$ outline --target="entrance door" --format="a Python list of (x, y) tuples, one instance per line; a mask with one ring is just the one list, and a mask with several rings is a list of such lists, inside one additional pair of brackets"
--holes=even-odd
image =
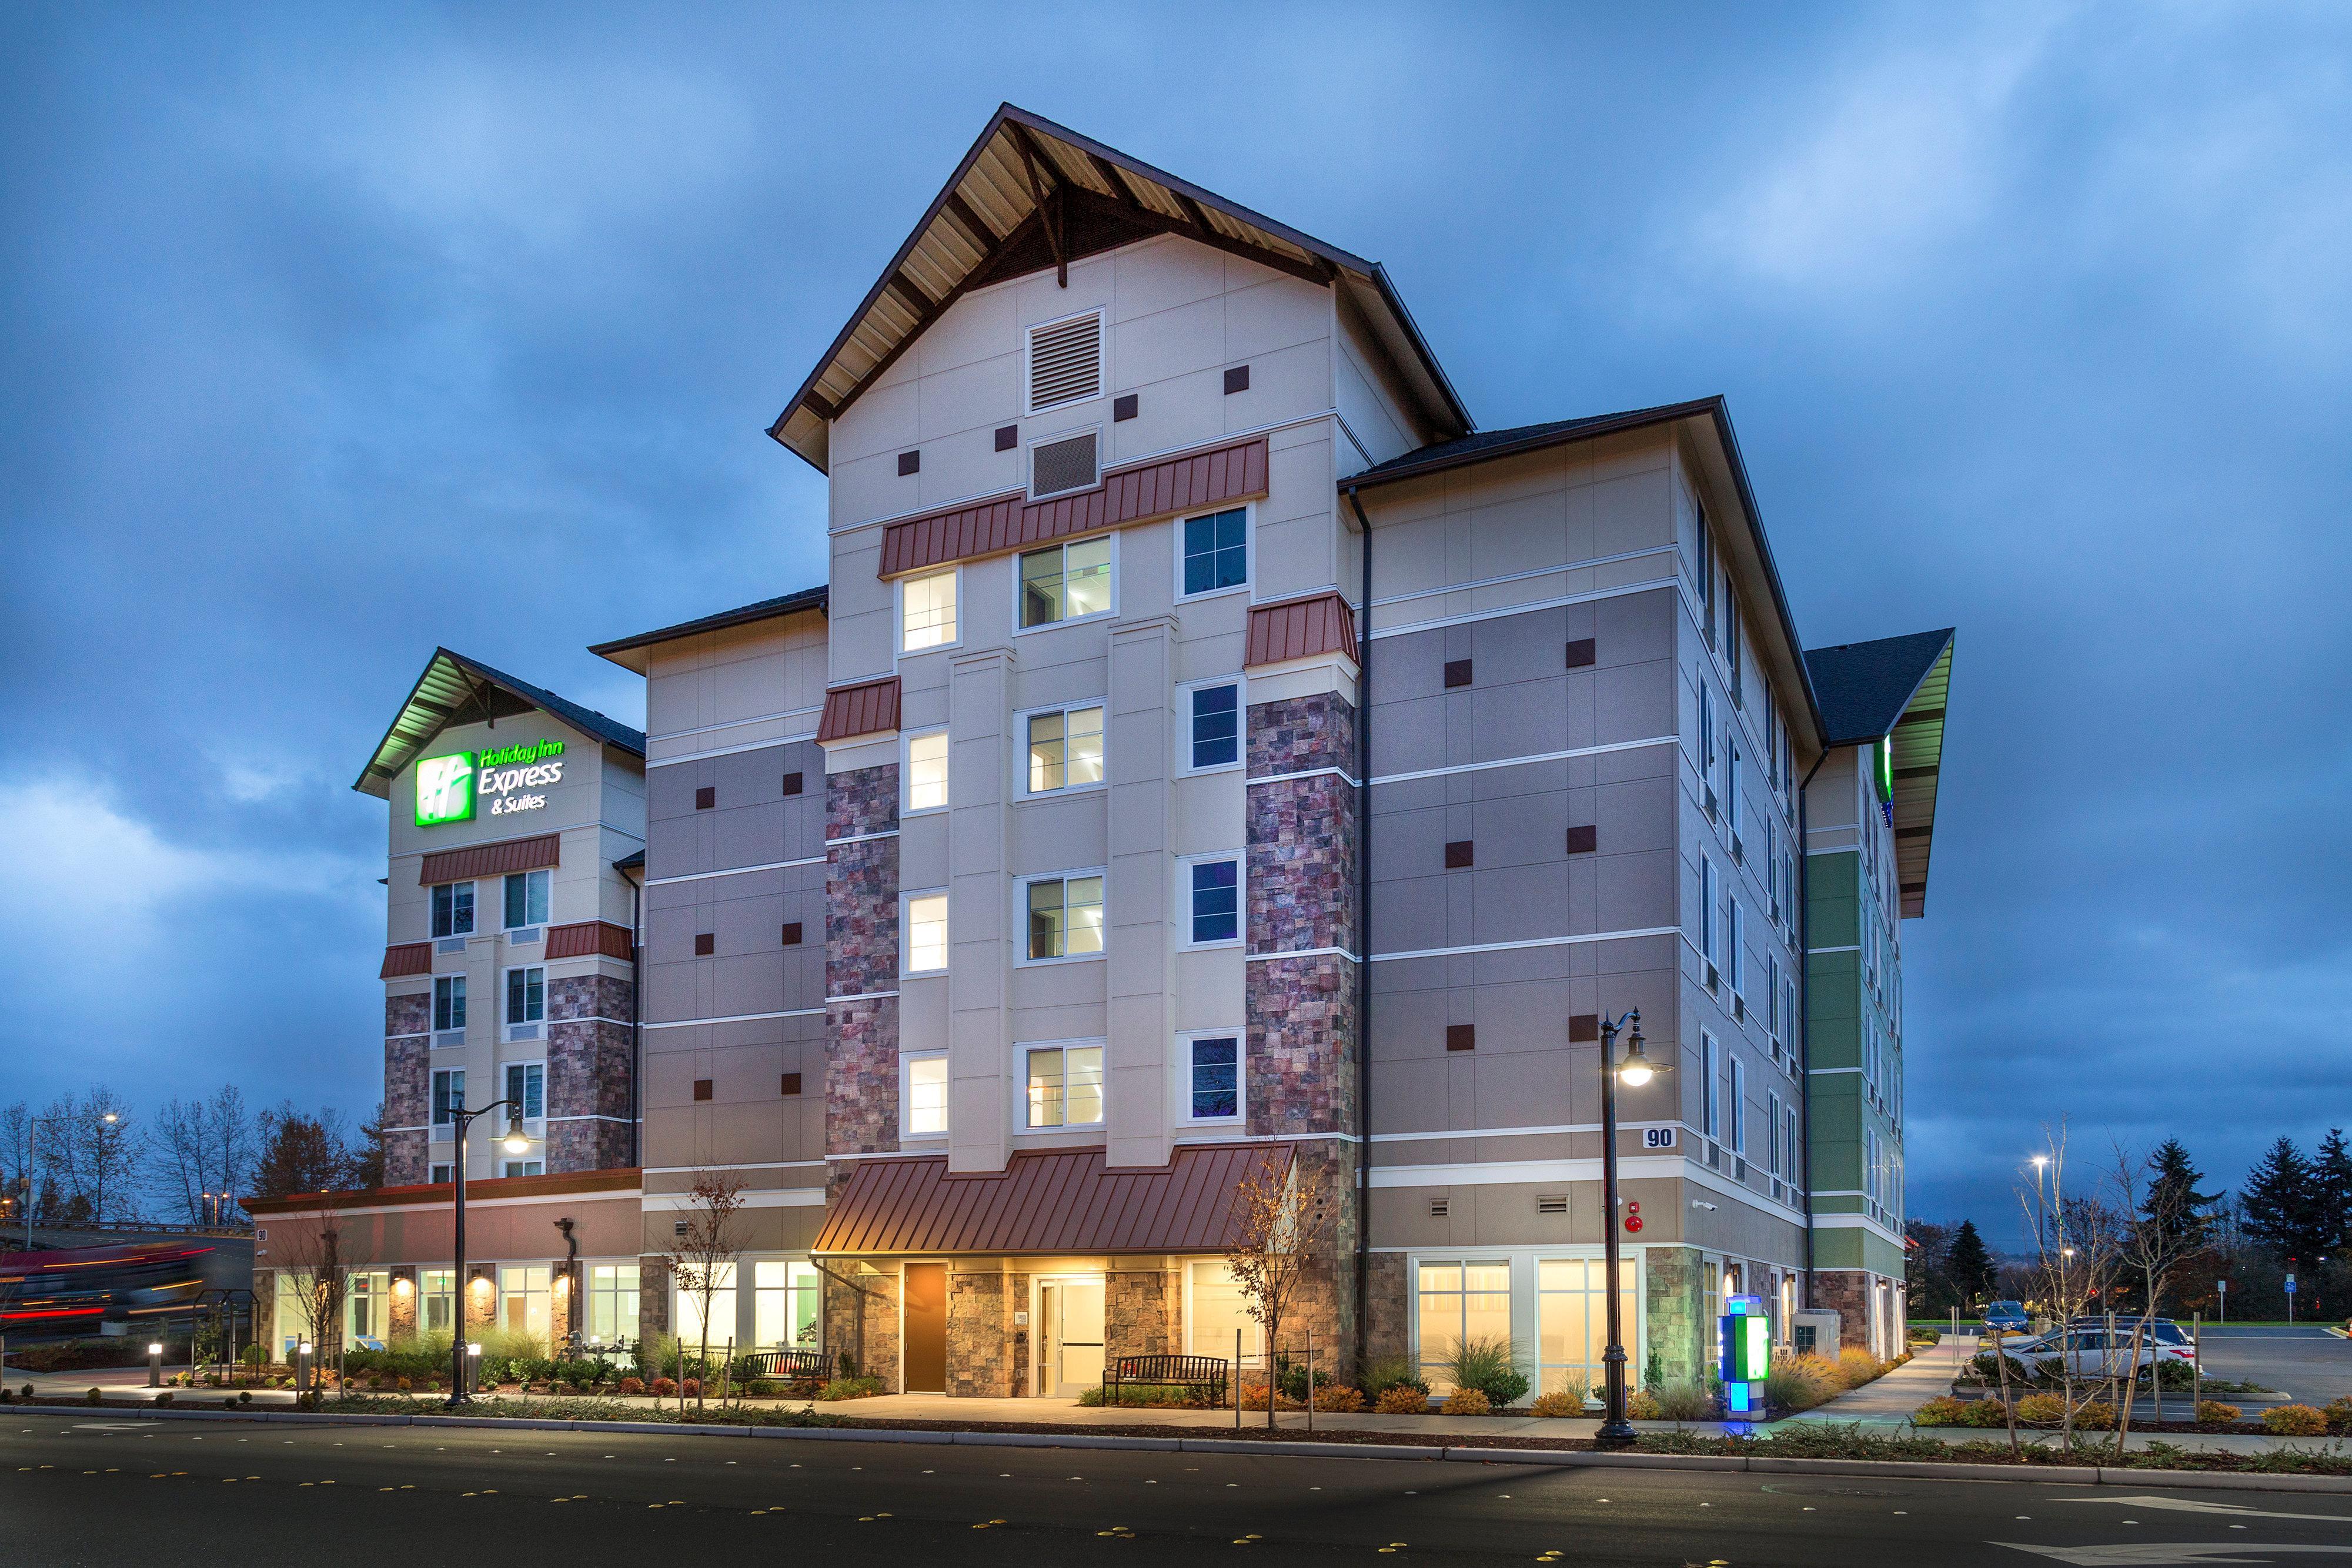
[(1100, 1277), (1076, 1277), (1044, 1281), (1039, 1283), (1038, 1391), (1041, 1396), (1072, 1397), (1101, 1383), (1105, 1368), (1105, 1281)]
[(947, 1296), (944, 1263), (907, 1263), (903, 1281), (903, 1390), (907, 1392), (946, 1392)]

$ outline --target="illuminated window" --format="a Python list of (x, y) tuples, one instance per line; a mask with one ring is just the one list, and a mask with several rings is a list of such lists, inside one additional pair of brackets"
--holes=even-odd
[(1243, 1365), (1263, 1364), (1263, 1327), (1250, 1317), (1244, 1297), (1229, 1264), (1222, 1260), (1194, 1260), (1188, 1264), (1189, 1299), (1186, 1316), (1186, 1353), (1230, 1360), (1239, 1343)]
[(1107, 612), (1111, 609), (1112, 537), (1102, 536), (1026, 553), (1019, 558), (1020, 625), (1026, 629)]
[(449, 1269), (419, 1269), (418, 1275), (419, 1323), (424, 1333), (452, 1333), (455, 1325), (454, 1270)]
[(1026, 891), (1027, 958), (1036, 960), (1097, 955), (1104, 950), (1103, 877), (1099, 874), (1079, 876), (1045, 878), (1028, 883)]
[(950, 570), (906, 580), (902, 584), (902, 652), (909, 652), (952, 643), (958, 637), (957, 598), (957, 572)]
[(1102, 1050), (1100, 1046), (1035, 1048), (1027, 1052), (1027, 1125), (1034, 1128), (1099, 1124), (1103, 1118)]
[[(1540, 1260), (1537, 1264), (1538, 1394), (1585, 1389), (1598, 1394), (1606, 1375), (1603, 1357), (1608, 1342), (1606, 1266), (1600, 1260)], [(1627, 1257), (1620, 1268), (1620, 1342), (1631, 1348), (1642, 1344), (1637, 1314), (1638, 1258)], [(1643, 1358), (1636, 1354), (1628, 1363), (1629, 1382), (1639, 1379)]]
[(632, 1264), (593, 1264), (589, 1267), (585, 1317), (586, 1331), (591, 1339), (608, 1344), (638, 1337), (639, 1265)]
[(1509, 1265), (1506, 1262), (1422, 1262), (1417, 1269), (1417, 1332), (1422, 1375), (1434, 1391), (1451, 1391), (1449, 1365), (1459, 1345), (1465, 1342), (1511, 1339)]
[(908, 810), (918, 811), (940, 809), (949, 805), (949, 738), (946, 730), (911, 736), (908, 743)]
[(907, 973), (917, 973), (944, 970), (949, 964), (949, 899), (945, 893), (913, 895), (907, 900)]
[(942, 1053), (907, 1056), (905, 1060), (905, 1103), (903, 1130), (906, 1136), (935, 1136), (948, 1133), (948, 1058)]
[(812, 1265), (804, 1261), (761, 1260), (754, 1263), (754, 1344), (760, 1350), (814, 1350), (820, 1346), (822, 1335), (821, 1277)]
[(550, 1329), (551, 1268), (542, 1265), (502, 1265), (498, 1269), (499, 1322), (510, 1333), (526, 1334), (545, 1342)]
[(1098, 704), (1067, 709), (1032, 714), (1027, 720), (1028, 789), (1034, 794), (1103, 782), (1104, 773), (1104, 707)]
[(709, 1339), (716, 1349), (738, 1334), (736, 1303), (737, 1276), (735, 1264), (730, 1261), (719, 1264), (712, 1271), (705, 1291), (702, 1281), (674, 1276), (675, 1318), (681, 1344), (698, 1348), (703, 1342), (707, 1297)]

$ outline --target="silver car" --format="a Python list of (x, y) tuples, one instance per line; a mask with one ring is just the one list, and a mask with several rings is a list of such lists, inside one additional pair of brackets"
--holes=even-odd
[(2119, 1325), (2111, 1336), (2105, 1327), (2076, 1327), (2002, 1346), (2004, 1355), (2030, 1376), (2048, 1378), (2070, 1375), (2078, 1380), (2125, 1376), (2128, 1368), (2134, 1375), (2164, 1360), (2185, 1359), (2192, 1354), (2186, 1346), (2173, 1347), (2144, 1336), (2139, 1341), (2137, 1359), (2133, 1355), (2134, 1335)]

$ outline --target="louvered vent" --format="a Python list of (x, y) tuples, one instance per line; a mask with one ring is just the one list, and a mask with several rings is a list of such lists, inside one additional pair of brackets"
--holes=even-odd
[(1029, 413), (1034, 413), (1100, 395), (1100, 315), (1092, 314), (1032, 329), (1029, 335)]
[(1097, 432), (1089, 431), (1076, 436), (1036, 445), (1032, 450), (1033, 466), (1030, 496), (1039, 497), (1090, 488), (1097, 482)]
[(1539, 1214), (1564, 1215), (1569, 1213), (1569, 1199), (1566, 1194), (1552, 1195), (1538, 1195), (1538, 1210)]

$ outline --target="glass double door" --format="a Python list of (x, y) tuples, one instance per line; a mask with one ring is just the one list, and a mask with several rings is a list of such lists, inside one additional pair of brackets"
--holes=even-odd
[(1035, 1391), (1041, 1396), (1076, 1397), (1083, 1390), (1099, 1385), (1105, 1372), (1105, 1279), (1098, 1275), (1044, 1279), (1035, 1282), (1036, 1343)]

